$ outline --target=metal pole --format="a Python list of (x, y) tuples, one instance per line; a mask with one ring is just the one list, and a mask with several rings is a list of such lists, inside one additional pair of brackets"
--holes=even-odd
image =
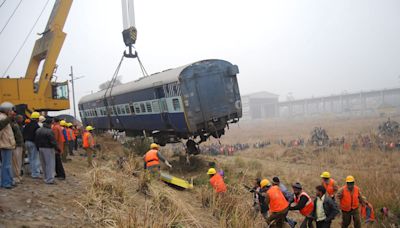
[(74, 77), (73, 72), (73, 68), (71, 65), (71, 71), (70, 75), (71, 79), (72, 92), (73, 98), (73, 105), (74, 117), (76, 120), (76, 110), (75, 99), (74, 84)]

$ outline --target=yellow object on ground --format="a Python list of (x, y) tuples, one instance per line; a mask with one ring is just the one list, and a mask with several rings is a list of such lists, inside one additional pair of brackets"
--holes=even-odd
[(165, 182), (182, 188), (187, 189), (191, 189), (193, 188), (193, 184), (188, 182), (188, 181), (178, 178), (166, 173), (161, 172), (161, 180)]

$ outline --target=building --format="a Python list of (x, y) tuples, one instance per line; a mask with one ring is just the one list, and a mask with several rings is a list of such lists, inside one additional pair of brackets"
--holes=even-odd
[(242, 102), (243, 120), (265, 119), (275, 117), (279, 115), (279, 109), (278, 100), (279, 96), (265, 91), (254, 93), (242, 96)]

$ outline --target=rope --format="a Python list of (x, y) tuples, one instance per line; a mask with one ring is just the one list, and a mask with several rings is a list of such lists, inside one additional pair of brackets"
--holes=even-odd
[(47, 1), (41, 11), (35, 22), (31, 28), (29, 32), (25, 38), (25, 39), (10, 63), (7, 67), (5, 71), (3, 72), (3, 76), (1, 77), (5, 77), (9, 69), (12, 65), (22, 49), (26, 43), (28, 39), (36, 25), (42, 15), (50, 0), (47, 0)]
[[(22, 2), (22, 0), (20, 0), (17, 6), (12, 13), (8, 19), (6, 23), (0, 32), (0, 36), (4, 30), (7, 26), (10, 21), (19, 7)], [(4, 5), (3, 4), (6, 2), (4, 1), (0, 6), (0, 7)]]

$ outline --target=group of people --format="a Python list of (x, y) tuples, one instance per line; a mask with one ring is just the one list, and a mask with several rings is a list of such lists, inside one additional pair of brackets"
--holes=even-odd
[[(31, 178), (36, 179), (40, 179), (43, 173), (43, 179), (46, 184), (55, 184), (55, 177), (63, 181), (66, 177), (63, 164), (69, 160), (67, 155), (73, 155), (73, 151), (78, 149), (77, 140), (81, 135), (80, 130), (74, 125), (56, 117), (52, 118), (41, 116), (39, 112), (35, 112), (31, 113), (30, 118), (24, 119), (24, 117), (16, 114), (14, 105), (9, 102), (3, 102), (0, 106), (0, 128), (1, 174), (1, 187), (8, 189), (12, 189), (21, 181), (24, 174), (25, 152), (28, 158)], [(90, 155), (94, 144), (94, 140), (91, 131), (94, 129), (89, 125), (83, 133), (83, 147)], [(88, 162), (91, 162), (91, 157), (88, 156)]]
[[(315, 198), (312, 198), (303, 188), (302, 184), (297, 182), (292, 185), (292, 192), (290, 192), (278, 177), (274, 177), (271, 182), (267, 179), (256, 178), (254, 187), (249, 189), (254, 195), (254, 208), (257, 213), (261, 213), (268, 225), (273, 225), (281, 228), (286, 221), (292, 227), (296, 226), (297, 222), (287, 217), (289, 211), (298, 211), (304, 218), (300, 226), (301, 228), (314, 227), (314, 221), (317, 228), (326, 228), (331, 227), (332, 222), (338, 214), (342, 214), (342, 220), (341, 224), (343, 228), (349, 227), (352, 222), (354, 228), (361, 228), (361, 218), (363, 218), (366, 224), (373, 224), (375, 220), (375, 216), (373, 207), (371, 203), (367, 201), (366, 197), (362, 196), (360, 189), (355, 183), (355, 178), (349, 175), (345, 180), (346, 184), (339, 188), (335, 180), (332, 179), (329, 172), (323, 172), (321, 175), (321, 184), (315, 187)], [(218, 195), (227, 192), (227, 187), (224, 181), (223, 175), (214, 168), (211, 168), (206, 172), (210, 179), (210, 184)], [(339, 201), (338, 206), (335, 199)]]
[[(372, 224), (375, 219), (373, 207), (361, 193), (360, 189), (355, 183), (355, 179), (352, 175), (345, 178), (346, 185), (339, 188), (335, 180), (332, 179), (329, 172), (323, 172), (321, 175), (321, 184), (315, 187), (315, 199), (305, 192), (301, 183), (297, 182), (292, 185), (293, 193), (288, 192), (287, 188), (281, 183), (278, 177), (274, 177), (271, 184), (268, 179), (257, 180), (254, 190), (260, 209), (268, 224), (275, 223), (276, 227), (281, 227), (285, 221), (292, 225), (295, 223), (287, 218), (288, 212), (298, 210), (304, 219), (299, 227), (314, 227), (314, 221), (317, 228), (331, 227), (332, 222), (340, 212), (342, 215), (342, 227), (348, 228), (352, 221), (355, 228), (361, 228), (361, 217), (364, 219), (366, 224)], [(337, 206), (336, 199), (339, 201), (339, 207)]]

